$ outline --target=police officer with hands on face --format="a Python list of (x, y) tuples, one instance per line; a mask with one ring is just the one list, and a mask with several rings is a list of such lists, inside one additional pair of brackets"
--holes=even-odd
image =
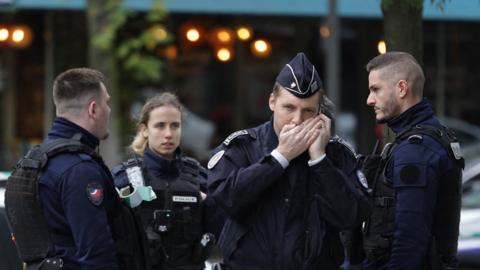
[(458, 269), (458, 262), (456, 258), (461, 200), (461, 179), (463, 164), (463, 159), (460, 154), (458, 142), (452, 132), (440, 124), (427, 100), (422, 98), (425, 79), (422, 69), (416, 60), (409, 54), (402, 52), (389, 52), (371, 59), (366, 67), (369, 74), (369, 93), (366, 104), (374, 108), (377, 123), (386, 123), (396, 135), (394, 142), (385, 146), (380, 155), (367, 157), (366, 164), (375, 166), (365, 166), (365, 173), (369, 181), (369, 187), (372, 191), (373, 209), (372, 214), (363, 226), (363, 247), (365, 255), (364, 269)]
[(99, 141), (107, 138), (110, 114), (109, 96), (103, 75), (98, 71), (86, 68), (76, 68), (65, 71), (56, 77), (53, 87), (53, 97), (57, 116), (47, 138), (42, 144), (31, 149), (27, 155), (19, 161), (7, 184), (5, 198), (6, 210), (20, 257), (28, 265), (28, 269), (146, 269), (145, 260), (142, 250), (141, 231), (137, 230), (137, 221), (127, 207), (123, 205), (115, 189), (112, 176), (97, 152)]
[[(208, 164), (210, 170), (208, 182), (209, 196), (213, 197), (216, 204), (223, 209), (227, 217), (217, 244), (223, 253), (227, 269), (337, 269), (343, 260), (343, 250), (339, 238), (338, 231), (358, 225), (369, 212), (369, 206), (366, 199), (356, 186), (353, 170), (346, 172), (336, 165), (341, 163), (333, 160), (327, 146), (331, 138), (331, 120), (319, 111), (324, 96), (322, 83), (316, 70), (303, 53), (299, 53), (280, 71), (269, 99), (269, 107), (273, 114), (272, 119), (259, 126), (231, 134), (215, 151)], [(335, 158), (349, 157), (355, 159), (352, 155), (339, 153)], [(336, 147), (338, 151), (350, 151), (344, 147)]]
[[(152, 269), (189, 270), (199, 270), (204, 268), (204, 261), (208, 257), (210, 248), (214, 241), (214, 236), (208, 233), (204, 233), (207, 221), (203, 218), (206, 213), (206, 170), (194, 159), (184, 156), (179, 147), (181, 136), (183, 107), (176, 96), (171, 93), (166, 92), (148, 99), (142, 109), (137, 126), (138, 130), (131, 147), (136, 156), (116, 167), (112, 170), (116, 185), (121, 191), (122, 195), (131, 205), (140, 216), (149, 241), (149, 253)], [(148, 187), (147, 194), (143, 193), (146, 187)]]

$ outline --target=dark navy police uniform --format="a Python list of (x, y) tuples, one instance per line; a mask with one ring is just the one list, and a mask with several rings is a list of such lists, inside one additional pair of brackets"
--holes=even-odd
[[(327, 147), (327, 156), (320, 162), (310, 167), (307, 163), (309, 159), (307, 151), (292, 160), (286, 170), (270, 153), (278, 146), (278, 139), (274, 131), (272, 120), (257, 127), (232, 133), (215, 151), (215, 155), (210, 159), (209, 166), (210, 172), (208, 182), (209, 194), (225, 212), (227, 216), (218, 244), (223, 253), (228, 270), (246, 269), (251, 270), (262, 269), (337, 269), (343, 260), (343, 250), (338, 235), (339, 230), (350, 228), (359, 224), (363, 217), (367, 215), (369, 209), (365, 197), (357, 188), (354, 170), (355, 157), (344, 147), (338, 145)], [(340, 167), (351, 168), (342, 171)]]
[[(437, 141), (429, 136), (414, 135), (397, 143), (388, 159), (384, 173), (385, 180), (394, 190), (394, 216), (389, 218), (393, 221), (393, 230), (391, 248), (388, 255), (376, 260), (366, 260), (365, 269), (423, 269), (427, 254), (432, 240), (434, 216), (437, 211), (447, 211), (443, 209), (435, 209), (439, 198), (439, 180), (455, 168), (455, 161), (450, 158), (446, 149)], [(426, 99), (423, 100), (400, 115), (388, 122), (388, 126), (397, 134), (420, 124), (440, 128), (442, 127)], [(461, 192), (457, 190), (450, 190), (449, 193)]]
[[(147, 146), (141, 164), (145, 185), (152, 187), (158, 197), (149, 203), (145, 201), (135, 209), (141, 215), (144, 228), (150, 243), (150, 253), (152, 269), (180, 269), (187, 270), (204, 268), (204, 259), (199, 259), (195, 253), (198, 249), (202, 235), (208, 225), (204, 216), (206, 212), (204, 208), (205, 204), (200, 198), (200, 190), (206, 192), (206, 171), (197, 161), (183, 156), (178, 148), (175, 153), (176, 159), (168, 160), (157, 154)], [(115, 181), (115, 185), (119, 188), (123, 188), (129, 184), (125, 163), (116, 167), (112, 171)], [(167, 231), (156, 230), (158, 224), (153, 216), (160, 216), (153, 213), (158, 210), (167, 210), (172, 219)], [(191, 202), (172, 202), (169, 200), (176, 200), (167, 194), (175, 193), (195, 199)], [(183, 177), (191, 178), (182, 184), (188, 187), (183, 191), (175, 191), (172, 183), (179, 181)], [(166, 204), (181, 204), (180, 209), (167, 209)], [(175, 222), (176, 218), (182, 221)]]
[[(104, 170), (101, 165), (90, 156), (83, 153), (62, 153), (50, 159), (39, 181), (39, 192), (45, 218), (49, 226), (57, 235), (64, 236), (66, 241), (55, 244), (51, 257), (62, 257), (65, 269), (119, 269), (116, 248), (112, 235), (109, 218), (115, 206), (116, 191), (113, 187), (113, 181), (109, 172)], [(79, 132), (82, 136), (81, 142), (94, 149), (99, 145), (99, 140), (87, 131), (73, 123), (63, 118), (58, 118), (54, 121), (52, 129), (49, 133), (47, 140), (59, 138), (70, 138)]]

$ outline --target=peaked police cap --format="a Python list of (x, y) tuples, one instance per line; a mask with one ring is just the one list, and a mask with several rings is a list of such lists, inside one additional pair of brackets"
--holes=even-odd
[(311, 96), (324, 87), (319, 75), (316, 69), (307, 58), (304, 53), (300, 52), (288, 63), (285, 65), (278, 75), (276, 79), (277, 83), (278, 83), (287, 90), (294, 95), (300, 98), (307, 98)]

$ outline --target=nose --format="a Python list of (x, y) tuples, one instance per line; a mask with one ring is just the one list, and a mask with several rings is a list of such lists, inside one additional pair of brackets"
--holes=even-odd
[(372, 106), (376, 105), (375, 104), (375, 100), (374, 96), (372, 92), (370, 92), (368, 96), (366, 101), (367, 105)]
[(301, 111), (296, 111), (298, 112), (295, 112), (291, 121), (293, 123), (297, 125), (302, 123), (303, 121), (303, 119)]
[(172, 129), (169, 127), (168, 126), (165, 130), (165, 137), (169, 138), (172, 137)]

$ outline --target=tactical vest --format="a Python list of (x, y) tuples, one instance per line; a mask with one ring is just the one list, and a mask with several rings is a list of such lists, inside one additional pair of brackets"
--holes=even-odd
[(448, 152), (450, 159), (454, 161), (455, 169), (439, 180), (437, 202), (432, 231), (435, 252), (443, 265), (447, 266), (455, 263), (457, 248), (459, 229), (461, 198), (462, 172), (464, 165), (464, 160), (457, 152), (458, 141), (452, 131), (447, 128), (438, 128), (427, 125), (418, 125), (397, 135), (392, 144), (387, 144), (380, 155), (372, 155), (365, 157), (362, 161), (362, 167), (369, 184), (373, 207), (371, 217), (363, 224), (363, 247), (366, 257), (372, 261), (388, 262), (393, 239), (395, 216), (395, 191), (390, 181), (385, 178), (385, 170), (395, 147), (403, 140), (417, 136), (426, 135), (436, 140)]
[[(38, 190), (38, 183), (40, 175), (49, 159), (58, 154), (67, 152), (72, 153), (84, 153), (90, 156), (99, 163), (109, 176), (110, 172), (99, 155), (92, 149), (80, 142), (81, 135), (77, 134), (71, 139), (59, 139), (49, 140), (32, 148), (17, 164), (7, 182), (5, 194), (5, 208), (19, 256), (22, 260), (28, 264), (40, 263), (49, 256), (55, 244), (66, 246), (76, 246), (71, 235), (60, 235), (54, 232), (48, 227), (47, 222), (42, 212), (42, 206)], [(149, 269), (145, 263), (146, 257), (144, 244), (141, 240), (140, 224), (131, 211), (121, 203), (120, 199), (116, 197), (116, 207), (108, 215), (108, 219), (112, 232), (112, 236), (116, 244), (120, 269)], [(114, 189), (113, 181), (107, 181), (106, 189)]]
[[(169, 181), (156, 177), (141, 164), (137, 164), (142, 168), (142, 173), (144, 177), (145, 185), (151, 186), (157, 197), (157, 198), (149, 202), (145, 201), (137, 208), (140, 214), (149, 242), (150, 253), (152, 261), (152, 265), (154, 269), (162, 265), (169, 267), (167, 268), (183, 267), (180, 269), (203, 269), (203, 263), (204, 259), (201, 253), (200, 241), (203, 233), (203, 206), (198, 178), (201, 171), (204, 170), (196, 160), (189, 158), (183, 157), (179, 175), (174, 181)], [(134, 160), (128, 160), (123, 166), (132, 166)], [(141, 163), (141, 159), (134, 159)], [(165, 256), (158, 256), (162, 254)]]

